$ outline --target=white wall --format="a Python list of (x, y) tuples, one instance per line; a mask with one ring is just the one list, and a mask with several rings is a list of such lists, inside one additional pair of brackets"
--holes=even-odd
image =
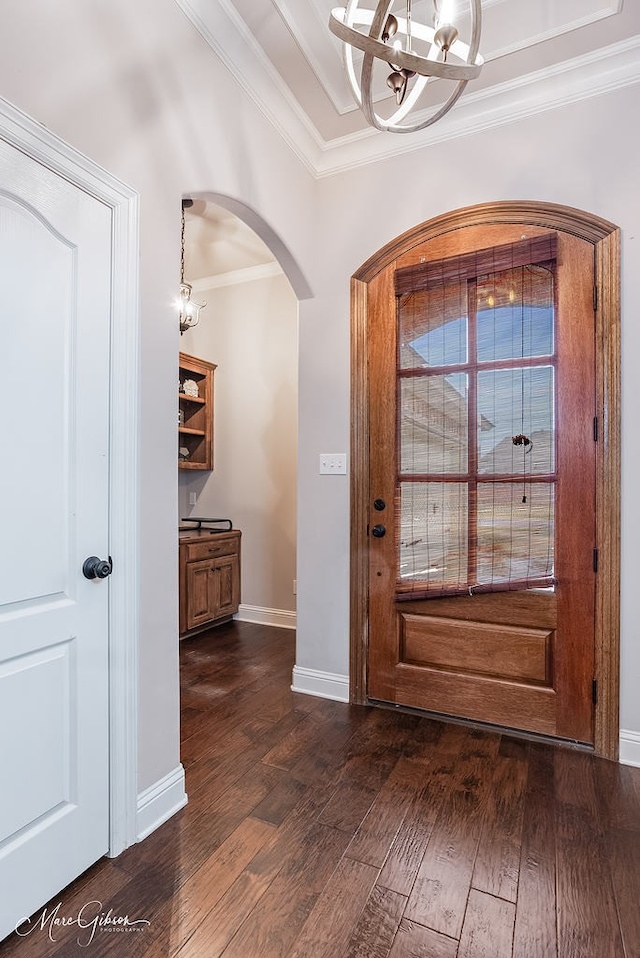
[(636, 493), (640, 448), (636, 435), (636, 411), (640, 406), (640, 379), (633, 371), (640, 358), (640, 325), (635, 321), (640, 307), (640, 192), (638, 181), (639, 127), (634, 120), (640, 107), (640, 87), (632, 87), (503, 127), (319, 181), (320, 203), (316, 228), (319, 239), (314, 284), (322, 295), (300, 306), (300, 394), (298, 602), (298, 666), (346, 674), (348, 670), (348, 484), (338, 478), (317, 476), (317, 452), (330, 444), (336, 451), (347, 448), (349, 432), (348, 372), (349, 276), (376, 250), (410, 227), (446, 211), (478, 203), (504, 199), (540, 200), (578, 207), (608, 219), (623, 228), (623, 476), (621, 728), (640, 732), (640, 697), (636, 694), (640, 673), (639, 621), (634, 599), (640, 567), (640, 499)]
[[(199, 285), (193, 299), (207, 302), (198, 326), (182, 335), (181, 350), (218, 364), (215, 373), (214, 472), (182, 471), (179, 475), (179, 505), (181, 518), (190, 515), (228, 517), (242, 532), (242, 605), (264, 610), (294, 611), (293, 579), (296, 575), (296, 449), (297, 427), (297, 299), (283, 274), (208, 290)], [(191, 492), (199, 496), (196, 506), (188, 505)]]
[(179, 760), (179, 701), (177, 623), (177, 486), (175, 457), (176, 389), (179, 336), (173, 304), (179, 280), (180, 198), (206, 189), (237, 198), (260, 215), (307, 273), (311, 253), (308, 220), (314, 209), (314, 181), (218, 61), (172, 0), (58, 0), (23, 0), (2, 9), (3, 54), (0, 60), (0, 94), (140, 192), (141, 200), (141, 510), (141, 575), (139, 785), (141, 791), (173, 771)]

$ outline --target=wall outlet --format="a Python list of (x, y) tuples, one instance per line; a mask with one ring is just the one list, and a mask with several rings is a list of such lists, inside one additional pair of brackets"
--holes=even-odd
[(347, 471), (347, 458), (346, 453), (342, 454), (335, 454), (320, 454), (319, 461), (319, 473), (323, 475), (346, 475)]
[(189, 492), (189, 505), (194, 507), (197, 503), (197, 493), (193, 492)]

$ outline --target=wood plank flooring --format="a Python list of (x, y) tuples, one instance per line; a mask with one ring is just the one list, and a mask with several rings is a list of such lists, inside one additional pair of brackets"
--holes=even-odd
[(102, 860), (49, 904), (47, 915), (60, 902), (58, 917), (76, 916), (84, 904), (86, 920), (108, 914), (149, 921), (128, 930), (102, 923), (88, 946), (90, 928), (46, 924), (22, 939), (15, 934), (0, 945), (0, 958), (111, 958), (390, 958), (640, 958), (640, 770), (605, 762), (585, 754), (382, 709), (359, 708), (290, 692), (294, 640), (292, 632), (233, 622), (181, 644), (182, 755), (187, 777), (188, 806), (144, 841), (114, 860)]

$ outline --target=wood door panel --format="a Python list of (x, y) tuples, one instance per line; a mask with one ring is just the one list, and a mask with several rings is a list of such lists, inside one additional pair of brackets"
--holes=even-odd
[[(549, 479), (555, 487), (554, 588), (396, 600), (400, 576), (398, 548), (402, 481), (397, 445), (401, 437), (399, 405), (401, 377), (398, 322), (403, 322), (395, 294), (395, 269), (518, 241), (551, 232), (542, 228), (503, 225), (459, 230), (421, 244), (382, 270), (368, 283), (369, 479), (369, 527), (384, 525), (387, 535), (369, 539), (369, 606), (368, 693), (372, 698), (585, 742), (594, 742), (591, 682), (594, 675), (595, 587), (593, 552), (595, 545), (595, 450), (593, 419), (596, 410), (594, 310), (593, 305), (594, 263), (592, 243), (558, 232), (553, 298), (554, 345), (550, 351), (521, 361), (554, 368), (553, 474)], [(475, 376), (483, 375), (483, 360), (473, 359), (454, 367), (469, 370), (469, 409), (476, 401)], [(385, 501), (382, 511), (372, 507), (377, 498)], [(415, 482), (429, 482), (429, 478), (415, 475)], [(429, 375), (416, 368), (414, 376)], [(509, 361), (515, 368), (519, 354)]]
[[(593, 275), (593, 248), (576, 238), (566, 236), (559, 248), (558, 279), (558, 400), (558, 422), (564, 448), (557, 491), (557, 563), (563, 574), (558, 585), (558, 632), (564, 637), (557, 649), (557, 680), (564, 693), (559, 703), (558, 719), (561, 727), (571, 726), (571, 737), (584, 741), (593, 741), (592, 708), (579, 713), (577, 702), (591, 701), (594, 670), (595, 577), (593, 551), (596, 544), (595, 457), (596, 445), (593, 437), (595, 334), (593, 319), (593, 281), (586, 283), (584, 277)], [(585, 329), (585, 317), (589, 317), (593, 324), (590, 329)]]
[(428, 599), (428, 612), (425, 612), (425, 600), (412, 601), (403, 601), (399, 609), (402, 613), (439, 616), (500, 624), (529, 625), (539, 628), (555, 629), (557, 624), (557, 597), (554, 592), (538, 591), (524, 591), (495, 594), (488, 594)]
[(486, 623), (407, 615), (400, 613), (401, 642), (400, 649), (401, 662), (444, 671), (458, 671), (469, 674), (476, 674), (494, 678), (547, 686), (552, 686), (552, 647), (554, 633), (550, 630), (495, 625)]
[(468, 675), (401, 663), (395, 669), (393, 685), (379, 687), (376, 681), (371, 683), (369, 692), (372, 698), (394, 702), (443, 714), (548, 735), (558, 735), (556, 715), (557, 695), (553, 688), (530, 686), (477, 675)]
[[(489, 225), (484, 224), (457, 230), (453, 233), (446, 233), (429, 241), (428, 260), (437, 260), (511, 243), (525, 238), (529, 239), (547, 234), (550, 230), (528, 224), (525, 228), (520, 224), (511, 225), (501, 224)], [(425, 244), (420, 244), (402, 255), (395, 262), (395, 268), (399, 269), (425, 262)]]

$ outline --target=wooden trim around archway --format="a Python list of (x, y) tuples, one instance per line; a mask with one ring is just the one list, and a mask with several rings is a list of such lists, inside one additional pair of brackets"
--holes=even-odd
[(571, 234), (593, 244), (597, 300), (596, 321), (597, 365), (596, 372), (599, 427), (596, 487), (598, 573), (596, 585), (595, 672), (597, 683), (594, 754), (617, 761), (619, 745), (620, 549), (620, 230), (612, 223), (571, 207), (525, 201), (506, 201), (463, 208), (422, 223), (398, 237), (374, 254), (351, 278), (351, 468), (350, 699), (355, 704), (367, 704), (368, 586), (369, 445), (367, 355), (368, 285), (377, 274), (397, 258), (415, 246), (449, 232), (475, 225), (518, 224), (547, 228)]

